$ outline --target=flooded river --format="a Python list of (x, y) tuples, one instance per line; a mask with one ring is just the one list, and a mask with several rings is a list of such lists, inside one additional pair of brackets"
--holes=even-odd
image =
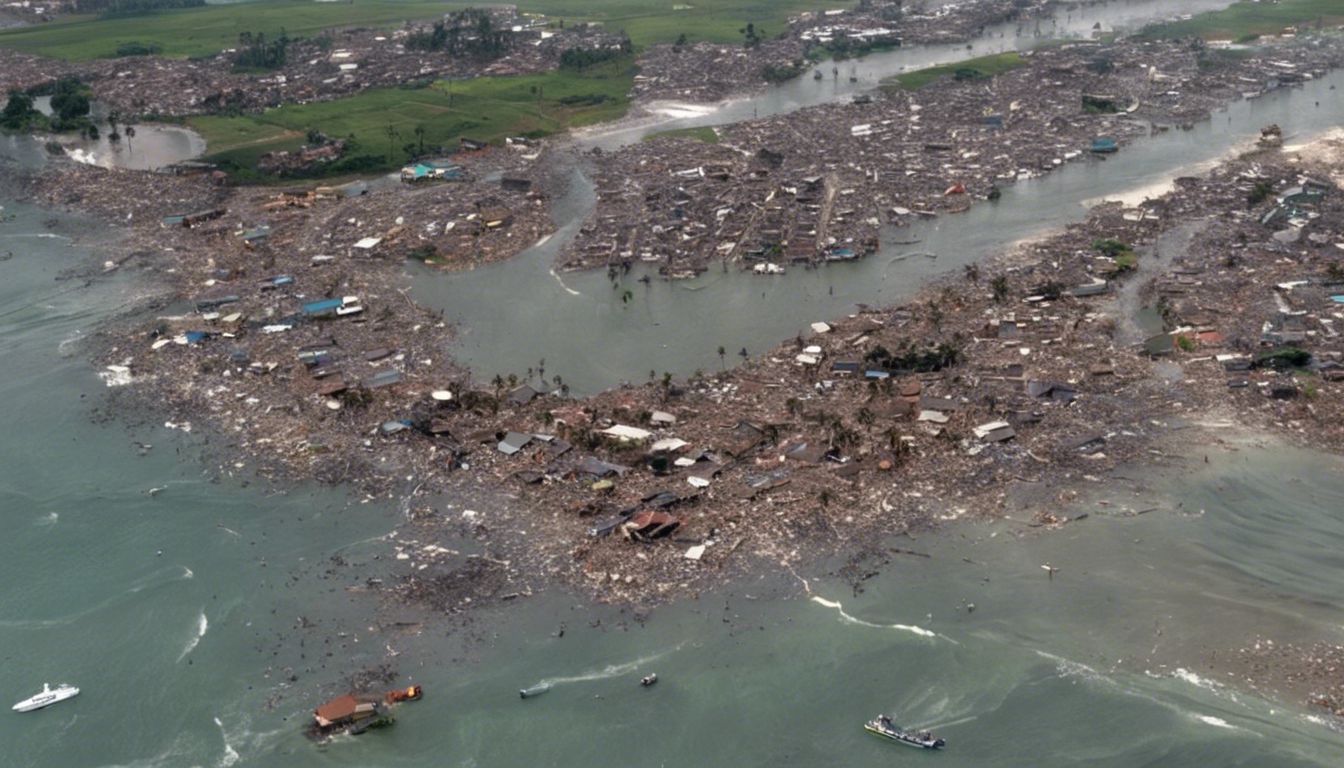
[[(121, 137), (114, 141), (109, 136), (105, 108), (96, 102), (91, 115), (100, 130), (99, 138), (93, 139), (73, 134), (50, 136), (0, 135), (0, 157), (27, 165), (40, 164), (47, 154), (47, 143), (53, 141), (60, 144), (63, 152), (77, 161), (106, 168), (122, 168), (134, 170), (154, 170), (199, 157), (205, 153), (206, 141), (191, 129), (173, 125), (150, 123), (134, 124), (134, 136), (126, 135), (126, 128), (121, 129)], [(50, 116), (50, 97), (40, 97), (34, 101), (36, 108)]]
[[(967, 213), (885, 230), (881, 250), (861, 261), (813, 269), (791, 268), (786, 275), (771, 277), (715, 267), (695, 280), (666, 282), (653, 269), (639, 265), (616, 286), (603, 271), (557, 274), (552, 269), (557, 252), (575, 235), (596, 200), (592, 186), (578, 170), (572, 173), (569, 191), (553, 201), (558, 232), (512, 260), (449, 276), (423, 267), (412, 267), (416, 300), (442, 310), (460, 326), (461, 338), (452, 351), (485, 381), (496, 373), (520, 373), (545, 358), (547, 370), (560, 374), (576, 393), (590, 393), (627, 381), (646, 381), (649, 372), (683, 374), (720, 367), (717, 347), (759, 355), (806, 329), (811, 322), (843, 316), (858, 305), (891, 306), (913, 295), (927, 279), (1010, 248), (1014, 243), (1083, 219), (1087, 204), (1109, 197), (1141, 198), (1144, 189), (1156, 196), (1173, 177), (1202, 172), (1237, 149), (1250, 146), (1262, 126), (1277, 122), (1287, 135), (1300, 137), (1344, 124), (1344, 100), (1337, 98), (1344, 72), (1336, 72), (1301, 88), (1274, 92), (1257, 99), (1237, 102), (1189, 131), (1171, 131), (1138, 142), (1109, 159), (1076, 161), (1047, 176), (1009, 186), (997, 203), (976, 205)], [(631, 301), (621, 300), (625, 289), (632, 291)], [(646, 273), (652, 282), (637, 282)]]
[[(28, 767), (329, 766), (883, 766), (926, 757), (865, 735), (861, 722), (883, 710), (909, 726), (934, 728), (950, 743), (939, 764), (985, 768), (1032, 766), (1338, 766), (1344, 738), (1297, 704), (1263, 698), (1210, 671), (1206, 661), (1256, 637), (1342, 642), (1344, 466), (1334, 457), (1251, 443), (1168, 461), (1168, 472), (1097, 482), (1075, 507), (1091, 517), (1041, 536), (1017, 520), (951, 526), (945, 534), (891, 543), (929, 556), (896, 555), (856, 594), (821, 562), (790, 576), (762, 577), (653, 612), (646, 622), (564, 593), (547, 592), (450, 626), (409, 611), (398, 620), (431, 620), (413, 637), (374, 631), (364, 581), (394, 572), (383, 537), (402, 520), (397, 509), (306, 485), (279, 491), (252, 480), (245, 465), (217, 479), (204, 471), (209, 439), (126, 411), (90, 367), (80, 342), (137, 296), (136, 275), (70, 273), (102, 262), (79, 220), (7, 202), (0, 218), (0, 393), (8, 419), (0, 465), (0, 578), (6, 586), (0, 606), (0, 691), (11, 703), (62, 680), (82, 687), (80, 697), (35, 714), (0, 713), (4, 766)], [(637, 300), (622, 308), (604, 275), (551, 275), (552, 252), (591, 204), (592, 188), (577, 173), (556, 211), (564, 230), (520, 259), (465, 275), (417, 274), (419, 288), (466, 324), (460, 354), (482, 370), (523, 370), (539, 357), (582, 389), (658, 371), (715, 367), (717, 345), (761, 351), (817, 319), (840, 314), (857, 302), (895, 302), (926, 277), (1080, 216), (1085, 199), (1130, 192), (1217, 157), (1272, 120), (1298, 136), (1341, 121), (1337, 99), (1315, 101), (1335, 79), (1237, 105), (1196, 130), (1142, 142), (1106, 163), (1078, 165), (1007, 191), (1000, 203), (901, 234), (924, 240), (850, 265), (768, 279), (713, 272), (692, 283), (632, 285)], [(298, 733), (310, 710), (352, 670), (387, 659), (427, 689), (424, 701), (402, 707), (395, 728), (317, 748)], [(546, 695), (522, 702), (516, 690), (542, 681), (554, 686)], [(642, 690), (637, 679), (657, 671), (659, 685)], [(911, 249), (938, 253), (934, 260), (904, 255)]]

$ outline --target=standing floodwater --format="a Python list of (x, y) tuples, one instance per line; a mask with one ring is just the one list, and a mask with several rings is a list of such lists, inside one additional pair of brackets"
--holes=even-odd
[[(543, 358), (578, 393), (590, 393), (627, 381), (645, 381), (649, 372), (682, 374), (719, 369), (718, 346), (760, 355), (806, 329), (811, 322), (842, 316), (861, 304), (891, 306), (914, 294), (924, 280), (1012, 248), (1014, 243), (1084, 218), (1086, 203), (1163, 185), (1178, 176), (1197, 173), (1251, 141), (1262, 126), (1277, 122), (1289, 136), (1298, 137), (1344, 124), (1344, 101), (1333, 96), (1344, 83), (1344, 73), (1336, 72), (1301, 88), (1273, 92), (1257, 99), (1236, 102), (1188, 131), (1173, 131), (1137, 142), (1109, 160), (1073, 163), (1042, 178), (1009, 186), (998, 203), (974, 205), (968, 213), (883, 231), (885, 246), (862, 261), (810, 270), (793, 268), (784, 276), (765, 279), (733, 267), (713, 269), (694, 280), (666, 282), (641, 265), (615, 286), (604, 271), (554, 274), (555, 256), (574, 235), (596, 199), (589, 181), (576, 170), (554, 206), (560, 231), (513, 259), (462, 273), (442, 274), (416, 265), (413, 292), (419, 302), (444, 310), (462, 329), (453, 354), (485, 380), (497, 373), (522, 372)], [(630, 301), (621, 300), (624, 288), (633, 292)], [(651, 282), (636, 282), (647, 273)]]

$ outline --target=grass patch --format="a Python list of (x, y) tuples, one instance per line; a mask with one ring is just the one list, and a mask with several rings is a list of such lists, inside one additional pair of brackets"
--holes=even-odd
[(884, 81), (884, 87), (908, 90), (917, 90), (941, 78), (950, 76), (959, 79), (980, 79), (993, 77), (1025, 65), (1020, 53), (1010, 52), (971, 59), (962, 62), (918, 70), (893, 77)]
[(827, 2), (820, 0), (657, 0), (519, 0), (517, 4), (521, 11), (533, 11), (569, 21), (598, 21), (613, 31), (624, 30), (637, 48), (658, 43), (672, 43), (683, 33), (689, 42), (704, 41), (723, 43), (741, 43), (745, 39), (739, 31), (752, 22), (759, 36), (771, 38), (785, 31), (789, 17), (803, 11), (854, 6), (854, 0)]
[(1140, 37), (1151, 39), (1165, 39), (1194, 36), (1210, 40), (1227, 40), (1250, 41), (1261, 35), (1276, 35), (1289, 26), (1313, 26), (1317, 23), (1332, 25), (1344, 23), (1344, 5), (1337, 0), (1282, 0), (1276, 3), (1243, 1), (1221, 11), (1201, 14), (1187, 20), (1154, 25), (1142, 31)]
[(662, 137), (677, 137), (700, 141), (709, 144), (719, 144), (719, 137), (714, 128), (706, 126), (665, 131), (650, 134), (644, 137), (643, 141), (650, 141)]
[[(116, 56), (119, 47), (129, 44), (158, 47), (164, 55), (177, 57), (208, 56), (236, 45), (240, 32), (263, 32), (272, 38), (283, 29), (292, 37), (310, 37), (325, 29), (343, 26), (396, 26), (407, 20), (438, 18), (448, 11), (471, 7), (474, 3), (431, 0), (350, 0), (338, 3), (321, 3), (310, 0), (270, 0), (164, 11), (142, 16), (102, 19), (87, 16), (0, 32), (0, 46), (70, 60), (83, 60)], [(774, 36), (784, 31), (789, 17), (801, 11), (846, 5), (822, 0), (688, 0), (684, 3), (643, 0), (521, 0), (519, 11), (542, 13), (559, 22), (599, 22), (614, 31), (624, 30), (637, 46), (674, 42), (683, 33), (689, 41), (743, 42), (739, 29), (752, 22), (762, 36)]]
[(164, 55), (176, 57), (207, 56), (237, 45), (240, 32), (264, 32), (271, 38), (284, 29), (292, 37), (311, 36), (326, 28), (349, 25), (391, 26), (408, 19), (435, 18), (446, 12), (446, 4), (429, 0), (353, 0), (341, 3), (319, 3), (308, 0), (269, 0), (265, 1), (162, 11), (150, 15), (107, 19), (83, 17), (0, 32), (0, 46), (70, 60), (84, 60), (116, 56), (118, 47), (130, 43), (158, 47)]
[[(592, 67), (582, 72), (557, 71), (539, 75), (479, 78), (449, 83), (444, 80), (419, 89), (397, 88), (372, 89), (351, 97), (328, 102), (281, 106), (257, 115), (193, 117), (188, 123), (207, 140), (207, 159), (246, 172), (267, 151), (296, 148), (305, 142), (307, 132), (312, 128), (332, 137), (353, 139), (354, 147), (346, 157), (370, 157), (359, 170), (365, 172), (398, 168), (409, 158), (404, 145), (422, 142), (415, 129), (422, 128), (426, 154), (438, 146), (449, 152), (457, 148), (460, 137), (500, 144), (508, 136), (541, 137), (584, 125), (617, 119), (625, 113), (635, 70), (629, 58)], [(332, 167), (332, 173), (348, 172), (352, 168)]]

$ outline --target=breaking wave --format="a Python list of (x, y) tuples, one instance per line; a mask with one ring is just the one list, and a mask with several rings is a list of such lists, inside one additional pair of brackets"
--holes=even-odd
[(1189, 671), (1183, 668), (1177, 668), (1172, 674), (1173, 678), (1181, 680), (1197, 687), (1209, 690), (1217, 690), (1222, 688), (1222, 685), (1214, 681), (1203, 678), (1195, 673)]
[(1052, 654), (1038, 649), (1033, 650), (1039, 656), (1055, 663), (1057, 672), (1060, 677), (1079, 679), (1087, 681), (1107, 683), (1118, 687), (1118, 683), (1092, 667), (1085, 664)]
[(1195, 718), (1196, 719), (1210, 725), (1221, 728), (1236, 730), (1237, 728), (1226, 721), (1218, 717), (1206, 715), (1196, 715)]
[(859, 619), (845, 612), (841, 603), (837, 601), (833, 601), (814, 595), (810, 600), (823, 606), (836, 609), (842, 620), (848, 623), (878, 629), (888, 629), (907, 632), (923, 637), (932, 638), (940, 637), (937, 633), (915, 625), (893, 624), (879, 624)]
[(224, 754), (216, 765), (220, 768), (228, 768), (238, 762), (240, 758), (239, 754), (229, 742), (227, 733), (222, 722), (218, 716), (213, 719), (219, 729), (224, 748)]
[(209, 625), (206, 615), (202, 609), (197, 619), (195, 636), (189, 640), (177, 659), (179, 663), (198, 646), (201, 640), (208, 631)]

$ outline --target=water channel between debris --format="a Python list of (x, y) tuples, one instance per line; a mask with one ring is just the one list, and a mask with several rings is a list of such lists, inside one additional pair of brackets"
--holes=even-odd
[(451, 353), (485, 380), (497, 373), (522, 373), (545, 358), (547, 371), (560, 374), (575, 393), (590, 393), (627, 381), (645, 381), (651, 371), (679, 374), (718, 370), (720, 345), (734, 361), (740, 348), (757, 355), (805, 330), (811, 322), (843, 316), (859, 305), (890, 306), (910, 297), (929, 279), (1010, 249), (1014, 244), (1082, 219), (1088, 202), (1160, 186), (1178, 176), (1198, 174), (1251, 142), (1263, 125), (1277, 122), (1288, 136), (1298, 138), (1344, 124), (1344, 103), (1335, 90), (1344, 83), (1344, 72), (1336, 71), (1301, 88), (1277, 90), (1259, 98), (1235, 102), (1189, 131), (1171, 131), (1138, 141), (1109, 159), (1076, 161), (1046, 176), (1010, 186), (998, 202), (977, 204), (970, 211), (883, 232), (884, 246), (862, 261), (813, 269), (791, 268), (786, 275), (770, 277), (716, 267), (693, 281), (663, 281), (653, 269), (640, 264), (615, 285), (603, 271), (556, 274), (552, 268), (557, 253), (574, 237), (596, 201), (592, 185), (579, 170), (572, 170), (568, 189), (551, 201), (559, 231), (513, 259), (462, 273), (442, 274), (414, 264), (410, 270), (417, 301), (442, 310), (460, 327), (461, 337)]

